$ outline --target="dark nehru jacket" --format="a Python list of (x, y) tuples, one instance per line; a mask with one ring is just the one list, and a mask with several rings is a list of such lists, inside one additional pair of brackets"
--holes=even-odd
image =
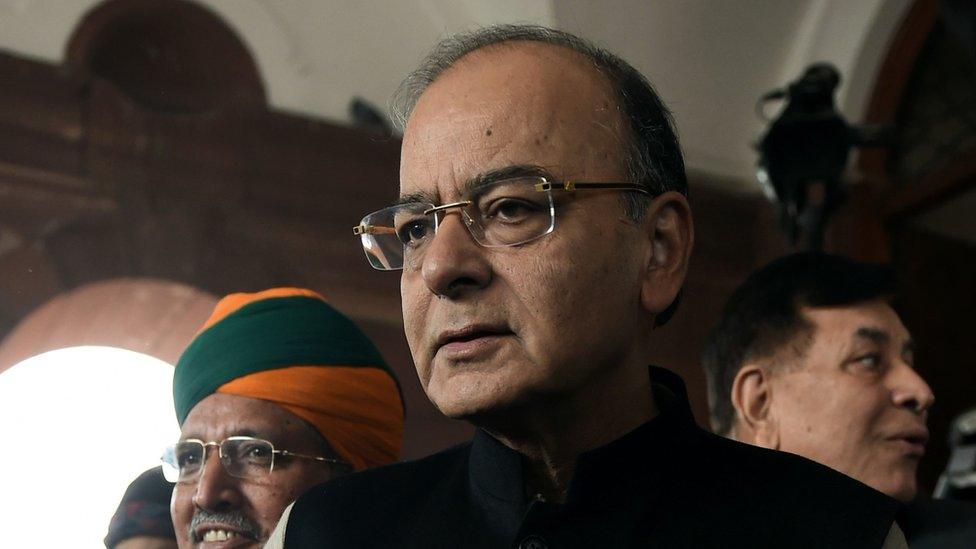
[(650, 368), (660, 415), (617, 440), (580, 456), (563, 505), (534, 499), (523, 494), (521, 455), (479, 430), (473, 441), (420, 460), (388, 466), (337, 479), (303, 494), (293, 507), (285, 531), (285, 548), (515, 548), (522, 549), (659, 547), (704, 548), (718, 547), (779, 548), (880, 548), (893, 523), (899, 505), (895, 501), (843, 475), (801, 457), (746, 445), (710, 434), (695, 425), (681, 378), (666, 370)]

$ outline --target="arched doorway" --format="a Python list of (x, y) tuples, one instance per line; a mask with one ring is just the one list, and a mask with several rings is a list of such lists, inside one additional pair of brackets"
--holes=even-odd
[[(172, 365), (213, 308), (216, 299), (208, 293), (174, 282), (150, 279), (115, 279), (89, 284), (51, 299), (21, 321), (0, 345), (0, 440), (5, 441), (0, 463), (4, 497), (0, 499), (0, 516), (19, 527), (2, 533), (0, 546), (101, 547), (111, 517), (127, 485), (141, 472), (156, 465), (164, 447), (180, 436), (171, 398)], [(50, 506), (53, 497), (63, 510), (54, 529), (47, 514), (37, 511)]]
[(863, 180), (833, 231), (833, 248), (863, 260), (891, 261), (902, 285), (896, 306), (917, 343), (915, 366), (932, 387), (937, 399), (928, 420), (932, 438), (918, 473), (923, 493), (932, 489), (948, 458), (947, 433), (951, 419), (976, 405), (976, 360), (976, 341), (972, 337), (972, 312), (976, 302), (976, 175), (976, 51), (952, 31), (952, 17), (946, 17), (946, 5), (937, 0), (915, 0), (893, 39), (876, 79), (865, 122), (892, 125), (895, 137), (891, 147), (862, 151), (857, 166)]
[(0, 344), (0, 372), (18, 362), (42, 353), (61, 348), (86, 345), (111, 346), (150, 355), (173, 365), (185, 347), (210, 313), (217, 300), (214, 296), (186, 285), (163, 280), (120, 278), (88, 284), (69, 292), (56, 296), (24, 318)]
[[(401, 379), (408, 412), (403, 456), (419, 457), (466, 439), (472, 428), (445, 418), (429, 403), (418, 382), (403, 334), (396, 277), (370, 269), (349, 229), (378, 204), (390, 200), (397, 184), (399, 139), (379, 139), (367, 132), (268, 108), (258, 65), (231, 25), (200, 3), (145, 0), (109, 0), (98, 4), (79, 21), (68, 47), (65, 65), (56, 66), (0, 52), (0, 72), (9, 76), (0, 92), (0, 311), (0, 338), (12, 334), (0, 353), (0, 369), (42, 350), (97, 341), (76, 341), (40, 346), (10, 331), (54, 296), (114, 277), (174, 280), (217, 295), (282, 286), (301, 286), (317, 290), (365, 329)], [(32, 330), (29, 338), (48, 338), (43, 330)], [(160, 341), (153, 344), (172, 349), (181, 346)]]

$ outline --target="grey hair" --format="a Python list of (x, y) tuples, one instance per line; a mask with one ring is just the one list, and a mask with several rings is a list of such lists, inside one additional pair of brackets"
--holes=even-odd
[[(672, 116), (650, 83), (632, 66), (614, 54), (586, 40), (566, 32), (535, 25), (496, 25), (446, 38), (437, 44), (417, 68), (404, 79), (395, 93), (390, 105), (394, 123), (402, 130), (423, 92), (445, 71), (468, 53), (499, 43), (519, 41), (539, 42), (567, 48), (589, 58), (598, 70), (606, 76), (617, 95), (618, 106), (630, 129), (630, 135), (625, 137), (625, 162), (630, 182), (644, 186), (653, 197), (672, 190), (688, 196), (687, 176)], [(626, 215), (635, 222), (643, 219), (651, 199), (640, 193), (622, 193)], [(667, 322), (676, 310), (681, 296), (680, 292), (673, 302), (654, 319), (658, 327)]]
[[(688, 189), (684, 163), (671, 114), (648, 81), (632, 66), (615, 55), (586, 40), (566, 32), (535, 25), (497, 25), (448, 37), (437, 44), (417, 68), (404, 79), (394, 95), (390, 105), (394, 123), (402, 130), (421, 95), (442, 73), (467, 54), (494, 44), (517, 41), (534, 41), (564, 47), (588, 57), (609, 80), (618, 97), (618, 105), (631, 130), (625, 157), (627, 171), (632, 182), (642, 185), (653, 195), (675, 190), (687, 196)], [(634, 221), (641, 221), (649, 203), (647, 196), (637, 193), (624, 193), (626, 214)]]

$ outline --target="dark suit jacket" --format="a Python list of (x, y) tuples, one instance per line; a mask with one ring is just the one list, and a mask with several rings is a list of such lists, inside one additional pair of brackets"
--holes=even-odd
[(480, 430), (473, 441), (421, 460), (397, 464), (337, 479), (310, 491), (296, 501), (285, 529), (285, 548), (503, 548), (538, 549), (576, 547), (599, 548), (651, 547), (848, 548), (880, 548), (898, 511), (897, 502), (841, 474), (798, 456), (761, 449), (712, 435), (695, 425), (681, 378), (663, 369), (650, 369), (660, 415), (609, 445), (580, 455), (564, 505), (524, 497), (520, 455)]

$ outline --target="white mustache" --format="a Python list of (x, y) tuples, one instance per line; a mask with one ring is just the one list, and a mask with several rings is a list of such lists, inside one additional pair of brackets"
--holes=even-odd
[(239, 511), (225, 512), (214, 512), (198, 508), (191, 519), (188, 529), (189, 538), (199, 542), (195, 533), (195, 529), (202, 524), (207, 523), (213, 523), (226, 525), (237, 532), (242, 535), (257, 540), (258, 527), (251, 519)]

